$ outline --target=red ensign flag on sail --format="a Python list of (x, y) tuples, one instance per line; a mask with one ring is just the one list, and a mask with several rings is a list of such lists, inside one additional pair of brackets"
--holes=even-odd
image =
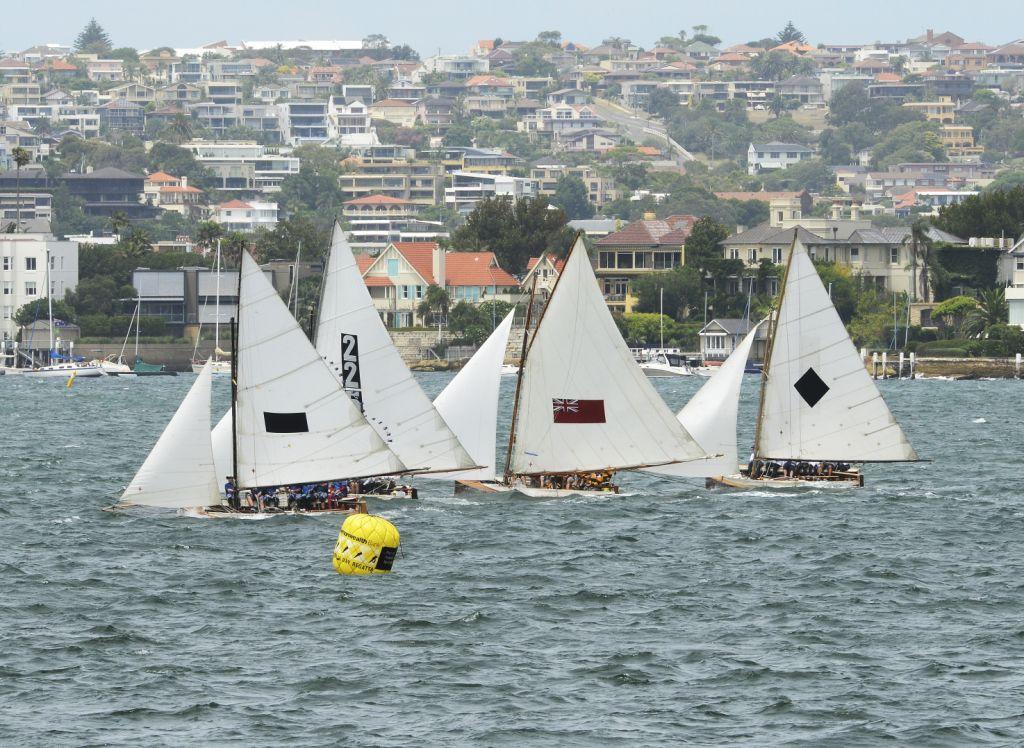
[(574, 424), (605, 423), (605, 413), (603, 400), (559, 399), (552, 399), (554, 423), (570, 423)]

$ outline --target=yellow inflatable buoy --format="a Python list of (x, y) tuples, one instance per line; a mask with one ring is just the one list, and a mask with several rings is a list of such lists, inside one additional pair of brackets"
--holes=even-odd
[(353, 514), (346, 518), (341, 529), (333, 554), (333, 566), (338, 573), (347, 575), (362, 574), (385, 574), (391, 571), (398, 549), (400, 540), (399, 533), (393, 524), (381, 517), (368, 514)]

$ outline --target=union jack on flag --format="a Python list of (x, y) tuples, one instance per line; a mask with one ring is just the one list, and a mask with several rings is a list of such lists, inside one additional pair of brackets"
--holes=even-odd
[(596, 423), (605, 423), (604, 400), (587, 400), (563, 398), (554, 398), (552, 402), (554, 423), (573, 423), (577, 424)]

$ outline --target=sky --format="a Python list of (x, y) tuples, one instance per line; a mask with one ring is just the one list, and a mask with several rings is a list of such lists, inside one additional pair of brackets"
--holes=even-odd
[(659, 38), (704, 23), (728, 45), (773, 35), (791, 19), (812, 43), (855, 43), (916, 37), (928, 28), (953, 31), (971, 41), (1006, 42), (1024, 36), (1024, 18), (1020, 0), (990, 0), (977, 6), (962, 0), (932, 0), (926, 4), (909, 0), (858, 0), (837, 3), (826, 0), (776, 0), (770, 3), (745, 0), (717, 0), (710, 2), (687, 0), (391, 0), (370, 3), (365, 0), (181, 0), (141, 3), (137, 0), (49, 0), (45, 2), (3, 2), (0, 49), (14, 52), (44, 41), (70, 43), (92, 15), (108, 31), (115, 45), (146, 49), (158, 46), (192, 47), (219, 40), (360, 39), (372, 33), (383, 33), (395, 44), (408, 44), (424, 55), (467, 52), (476, 40), (496, 37), (527, 41), (543, 30), (560, 30), (564, 38), (591, 46), (610, 36), (621, 36), (648, 48)]

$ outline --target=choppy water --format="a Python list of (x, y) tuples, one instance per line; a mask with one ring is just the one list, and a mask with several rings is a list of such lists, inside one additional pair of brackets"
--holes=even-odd
[[(621, 483), (637, 495), (623, 499), (536, 501), (496, 497), (453, 498), (445, 483), (424, 491), (424, 500), (379, 507), (402, 531), (404, 551), (390, 577), (339, 578), (329, 566), (339, 518), (283, 518), (244, 522), (101, 512), (133, 474), (193, 378), (80, 381), (73, 386), (7, 376), (0, 387), (0, 745), (489, 745), (826, 744), (830, 745), (1024, 743), (1024, 570), (1021, 448), (1024, 382), (885, 382), (881, 388), (915, 445), (934, 464), (868, 467), (865, 490), (834, 493), (710, 493), (697, 484), (625, 475)], [(681, 405), (700, 383), (695, 379), (657, 382), (670, 405)], [(747, 386), (741, 419), (748, 440), (756, 387)], [(434, 394), (448, 377), (429, 374), (422, 382)], [(218, 406), (227, 402), (227, 382), (215, 384)]]

